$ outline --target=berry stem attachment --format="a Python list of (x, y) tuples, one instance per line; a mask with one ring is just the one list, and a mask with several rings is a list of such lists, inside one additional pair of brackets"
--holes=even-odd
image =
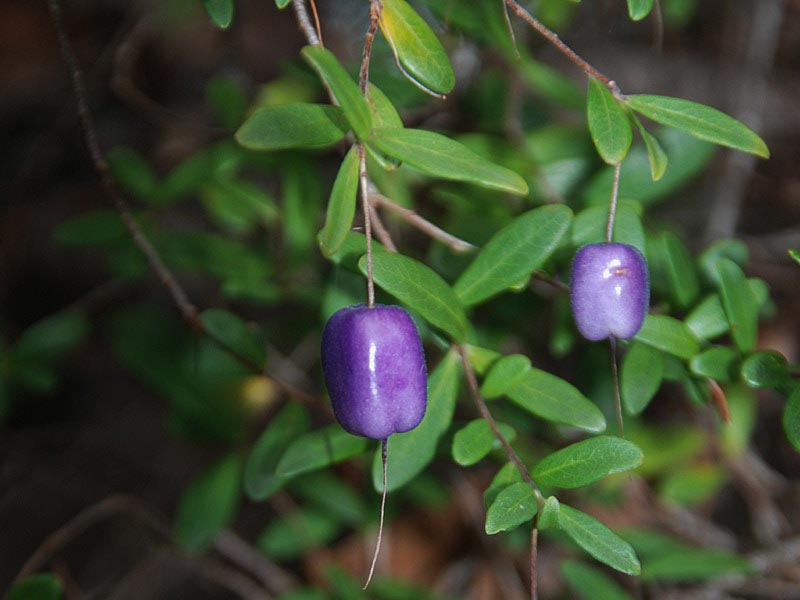
[(621, 167), (621, 162), (614, 165), (614, 171), (612, 188), (606, 232), (606, 242), (610, 244), (613, 240), (614, 226), (615, 222), (618, 196), (619, 190)]
[(620, 387), (619, 382), (617, 358), (616, 345), (616, 338), (612, 336), (609, 339), (609, 345), (611, 357), (612, 369), (612, 375), (615, 399), (615, 403), (617, 423), (620, 435), (624, 440), (625, 436), (623, 416), (622, 413)]
[(381, 546), (385, 509), (385, 504), (387, 493), (387, 454), (388, 438), (381, 439), (381, 455), (383, 475), (383, 484), (378, 535), (375, 550), (367, 579), (362, 590), (366, 590), (370, 583), (372, 578)]

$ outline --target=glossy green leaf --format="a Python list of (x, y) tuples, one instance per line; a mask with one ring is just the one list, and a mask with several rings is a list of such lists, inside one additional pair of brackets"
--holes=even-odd
[(301, 50), (301, 54), (326, 85), (336, 99), (344, 115), (358, 138), (365, 141), (372, 128), (372, 122), (371, 111), (367, 102), (356, 84), (333, 53), (320, 46), (306, 46)]
[(538, 527), (542, 530), (554, 529), (555, 530), (560, 529), (560, 504), (557, 498), (553, 496), (551, 496), (546, 499), (540, 515), (538, 519)]
[[(448, 284), (435, 272), (420, 262), (402, 255), (386, 252), (376, 252), (373, 257), (373, 270), (375, 283), (419, 314), (428, 322), (447, 333), (457, 342), (463, 341), (466, 335), (467, 323), (466, 316), (458, 298)], [(359, 259), (359, 269), (366, 274), (366, 257)]]
[(359, 154), (355, 144), (345, 156), (333, 185), (328, 203), (324, 227), (318, 234), (319, 245), (324, 256), (329, 257), (336, 253), (341, 247), (351, 229), (356, 209), (356, 203), (359, 180)]
[(233, 0), (203, 0), (205, 8), (212, 22), (220, 29), (227, 29), (232, 23), (234, 9)]
[[(420, 473), (434, 458), (438, 442), (448, 429), (452, 421), (459, 384), (461, 365), (460, 356), (452, 350), (442, 360), (428, 378), (428, 403), (425, 415), (421, 423), (414, 429), (408, 432), (391, 435), (388, 440), (387, 489), (390, 492), (402, 487)], [(379, 449), (375, 453), (372, 470), (373, 487), (377, 491), (381, 491), (383, 483), (381, 453)]]
[(247, 149), (262, 151), (326, 147), (336, 143), (344, 138), (349, 129), (347, 122), (341, 110), (336, 106), (302, 103), (294, 103), (284, 105), (263, 107), (255, 111), (241, 126), (236, 132), (235, 137), (238, 143)]
[(718, 261), (716, 266), (719, 277), (719, 284), (721, 300), (731, 327), (732, 336), (738, 348), (744, 353), (754, 349), (758, 332), (758, 308), (750, 288), (740, 267), (731, 260), (723, 258)]
[(250, 499), (257, 501), (264, 500), (281, 488), (285, 479), (277, 475), (276, 471), (279, 459), (293, 441), (308, 430), (310, 421), (307, 410), (301, 405), (296, 403), (290, 403), (272, 418), (255, 444), (245, 465), (243, 481), (244, 491)]
[(522, 476), (517, 466), (513, 462), (508, 462), (497, 471), (490, 484), (484, 492), (483, 496), (484, 502), (484, 506), (488, 509), (497, 497), (499, 493), (513, 483), (517, 483), (522, 481)]
[(528, 483), (521, 482), (511, 484), (500, 492), (487, 510), (485, 526), (486, 533), (490, 535), (513, 529), (533, 518), (537, 511), (537, 502), (532, 489)]
[(639, 21), (645, 18), (653, 10), (654, 0), (627, 0), (628, 10), (630, 18), (634, 21)]
[(486, 376), (481, 386), (480, 391), (481, 395), (487, 399), (492, 399), (504, 395), (510, 387), (521, 379), (531, 369), (531, 362), (528, 357), (520, 354), (505, 356), (495, 362)]
[(20, 360), (43, 361), (47, 362), (57, 360), (65, 355), (79, 345), (89, 332), (89, 322), (85, 314), (69, 310), (65, 310), (40, 320), (29, 327), (23, 332), (14, 349), (15, 357)]
[(590, 134), (600, 156), (607, 164), (616, 165), (623, 161), (629, 152), (632, 140), (632, 128), (624, 107), (616, 100), (610, 90), (598, 80), (590, 77), (589, 82), (587, 102), (587, 117)]
[(618, 583), (598, 569), (576, 561), (566, 561), (561, 566), (561, 572), (573, 594), (573, 597), (582, 600), (631, 600), (631, 598)]
[(15, 584), (11, 587), (3, 597), (3, 600), (59, 600), (62, 596), (63, 587), (60, 581), (55, 575), (48, 573), (43, 573), (30, 576)]
[(342, 531), (342, 526), (334, 516), (327, 512), (319, 510), (304, 510), (294, 512), (273, 521), (262, 533), (256, 541), (256, 546), (269, 557), (275, 560), (285, 561), (299, 558), (313, 548), (318, 548), (332, 541)]
[(782, 422), (785, 433), (792, 446), (800, 453), (800, 388), (796, 388), (794, 392), (789, 396), (784, 409)]
[(691, 256), (688, 250), (681, 240), (672, 232), (668, 231), (651, 239), (652, 243), (660, 245), (659, 254), (663, 261), (663, 270), (672, 297), (678, 307), (682, 309), (688, 308), (696, 299), (699, 293), (699, 283), (697, 273)]
[(631, 545), (593, 517), (569, 506), (561, 503), (559, 520), (562, 530), (566, 533), (585, 551), (599, 561), (617, 570), (630, 575), (638, 575), (641, 570), (640, 563)]
[(691, 372), (698, 376), (711, 378), (719, 382), (730, 382), (737, 378), (739, 358), (737, 353), (732, 349), (726, 346), (712, 346), (692, 358), (689, 364)]
[(571, 445), (549, 455), (543, 459), (533, 468), (531, 475), (539, 485), (570, 489), (585, 486), (609, 475), (626, 471), (637, 467), (642, 463), (643, 455), (640, 449), (633, 443), (621, 438), (609, 436), (597, 436)]
[(729, 331), (729, 325), (721, 300), (717, 294), (711, 294), (701, 301), (687, 316), (685, 322), (691, 331), (700, 339), (711, 340)]
[(382, 152), (403, 162), (428, 175), (448, 180), (462, 181), (489, 188), (524, 196), (528, 194), (528, 186), (524, 179), (514, 172), (504, 167), (491, 163), (462, 144), (443, 135), (428, 130), (412, 129), (383, 128), (376, 129), (370, 143)]
[(630, 345), (622, 361), (620, 379), (620, 391), (622, 400), (628, 414), (637, 415), (643, 412), (661, 386), (664, 368), (660, 352), (644, 344), (633, 340)]
[(481, 302), (529, 277), (531, 273), (542, 265), (556, 248), (569, 227), (573, 213), (566, 207), (561, 205), (539, 207), (517, 218), (494, 235), (455, 283), (454, 290), (464, 304), (470, 306)]
[(455, 76), (447, 54), (436, 36), (427, 24), (405, 0), (383, 0), (380, 26), (405, 73), (416, 84), (439, 95), (449, 93), (455, 85)]
[[(646, 255), (645, 235), (640, 216), (641, 209), (636, 202), (626, 199), (620, 199), (618, 203), (613, 234), (613, 241), (634, 246)], [(608, 216), (608, 205), (603, 206), (592, 206), (577, 213), (573, 221), (571, 231), (572, 243), (576, 248), (588, 244), (605, 242), (607, 220)]]
[(200, 552), (212, 544), (218, 532), (229, 524), (235, 516), (240, 495), (241, 458), (235, 455), (231, 455), (214, 465), (190, 485), (182, 496), (175, 519), (174, 529), (176, 538), (181, 547), (190, 552)]
[(277, 475), (288, 478), (346, 460), (365, 451), (369, 443), (368, 439), (352, 435), (346, 432), (338, 425), (331, 425), (302, 436), (294, 440), (281, 457), (276, 470)]
[(639, 341), (655, 348), (687, 360), (699, 352), (699, 345), (697, 339), (689, 328), (682, 322), (672, 317), (664, 315), (647, 315), (641, 329), (634, 338)]
[(206, 332), (242, 356), (258, 365), (264, 365), (266, 358), (265, 351), (262, 345), (246, 323), (237, 315), (228, 311), (220, 309), (208, 309), (203, 312), (200, 317)]
[[(462, 466), (469, 466), (478, 462), (490, 452), (495, 444), (495, 437), (488, 423), (483, 419), (475, 419), (456, 432), (454, 436), (451, 450), (453, 459)], [(498, 428), (508, 442), (512, 442), (516, 434), (511, 427), (503, 423), (497, 422)]]
[(746, 574), (754, 571), (753, 567), (745, 558), (720, 550), (683, 547), (678, 550), (663, 554), (646, 560), (641, 575), (643, 581), (652, 581), (680, 583), (702, 581), (728, 574)]
[(631, 95), (626, 97), (626, 101), (631, 108), (652, 120), (661, 124), (683, 130), (700, 139), (754, 154), (765, 158), (769, 158), (769, 151), (766, 145), (758, 135), (739, 121), (711, 107), (684, 99), (653, 95)]
[(533, 368), (505, 392), (511, 400), (524, 409), (546, 420), (593, 432), (603, 431), (607, 425), (600, 409), (569, 383), (545, 371)]
[(741, 375), (744, 382), (748, 385), (755, 388), (769, 388), (781, 391), (792, 383), (792, 377), (788, 365), (787, 359), (777, 351), (769, 350), (756, 352), (745, 359), (741, 367)]

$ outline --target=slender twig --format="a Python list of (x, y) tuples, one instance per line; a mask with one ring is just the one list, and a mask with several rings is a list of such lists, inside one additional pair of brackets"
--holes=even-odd
[(530, 590), (531, 600), (537, 600), (538, 594), (538, 573), (537, 569), (538, 547), (538, 528), (536, 525), (536, 520), (535, 518), (531, 536), (530, 551)]
[(381, 546), (385, 513), (385, 507), (387, 492), (387, 454), (388, 438), (381, 439), (381, 456), (383, 476), (383, 483), (380, 513), (379, 529), (375, 549), (367, 579), (362, 590), (366, 590), (372, 579)]
[(616, 415), (618, 428), (620, 433), (620, 437), (625, 438), (624, 423), (622, 412), (621, 401), (616, 345), (616, 340), (613, 336), (609, 338), (609, 344), (612, 367), (612, 376), (614, 392)]
[(612, 189), (608, 217), (606, 232), (606, 241), (610, 244), (613, 240), (613, 236), (616, 213), (620, 180), (621, 162), (614, 165), (614, 171)]
[(652, 7), (653, 31), (654, 35), (653, 46), (657, 53), (661, 54), (663, 50), (664, 34), (664, 22), (662, 9), (660, 0), (654, 0), (653, 9)]
[(304, 0), (292, 0), (293, 9), (294, 9), (297, 21), (300, 28), (310, 45), (321, 45), (321, 41), (316, 31), (306, 8)]
[(505, 21), (512, 43), (516, 56), (517, 60), (521, 60), (521, 56), (517, 44), (516, 35), (512, 24), (510, 16), (508, 12), (508, 7), (505, 0), (501, 0), (503, 6), (503, 10)]
[(515, 0), (504, 0), (505, 4), (519, 17), (527, 23), (535, 30), (552, 44), (572, 62), (588, 75), (600, 81), (612, 90), (616, 94), (620, 93), (617, 87), (611, 79), (599, 71), (581, 57), (562, 41), (559, 36), (534, 17), (523, 7)]
[(487, 423), (492, 431), (494, 436), (500, 443), (510, 461), (514, 463), (526, 483), (530, 484), (541, 510), (544, 503), (544, 498), (539, 488), (532, 478), (525, 464), (500, 431), (484, 400), (481, 395), (474, 370), (463, 345), (455, 345), (457, 350), (461, 356), (468, 384), (474, 401), (482, 417)]
[(399, 216), (408, 223), (433, 239), (441, 242), (450, 248), (454, 253), (466, 253), (477, 249), (474, 245), (448, 233), (424, 218), (414, 211), (397, 204), (373, 189), (370, 195), (370, 200), (373, 206), (378, 206), (387, 210)]
[(381, 6), (380, 1), (370, 0), (370, 20), (364, 43), (362, 54), (362, 60), (359, 75), (359, 87), (362, 94), (366, 97), (369, 83), (369, 66), (371, 57), (373, 40), (376, 34), (381, 13)]
[(552, 286), (553, 287), (562, 292), (569, 293), (570, 289), (569, 285), (561, 281), (542, 271), (534, 271), (532, 275), (533, 279), (537, 280)]
[(370, 215), (374, 232), (374, 234), (384, 247), (387, 250), (394, 253), (398, 252), (398, 249), (391, 235), (384, 225), (382, 220), (372, 201), (373, 197), (374, 196), (370, 195)]
[(316, 32), (319, 39), (319, 45), (324, 47), (324, 42), (321, 30), (321, 26), (319, 16), (317, 9), (315, 0), (309, 0), (313, 16)]

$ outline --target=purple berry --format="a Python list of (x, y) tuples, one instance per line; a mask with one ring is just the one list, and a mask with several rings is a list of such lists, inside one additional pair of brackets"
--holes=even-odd
[(570, 294), (573, 314), (578, 330), (586, 339), (595, 341), (610, 337), (624, 339), (632, 338), (641, 327), (649, 306), (649, 279), (646, 261), (641, 252), (633, 246), (617, 243), (588, 244), (579, 249), (573, 260)]
[(344, 429), (352, 434), (378, 439), (386, 439), (390, 434), (408, 431), (418, 426), (425, 413), (427, 400), (427, 373), (425, 359), (419, 334), (409, 314), (403, 308), (378, 304), (371, 308), (364, 305), (349, 306), (336, 312), (328, 321), (322, 335), (322, 368), (336, 418)]

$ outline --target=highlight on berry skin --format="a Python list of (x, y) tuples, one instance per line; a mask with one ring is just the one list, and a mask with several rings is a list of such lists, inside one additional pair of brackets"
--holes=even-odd
[(576, 325), (582, 336), (591, 341), (596, 341), (608, 338), (629, 339), (638, 332), (648, 311), (650, 294), (648, 268), (644, 257), (638, 249), (630, 245), (617, 243), (597, 243), (584, 246), (578, 250), (573, 259), (570, 292), (572, 311)]
[(351, 434), (377, 439), (386, 439), (390, 434), (409, 431), (420, 423), (425, 414), (427, 399), (427, 371), (421, 339), (414, 323), (407, 311), (400, 307), (377, 304), (372, 309), (362, 304), (344, 308), (332, 315), (325, 327), (322, 337), (322, 368), (336, 418), (343, 428)]

